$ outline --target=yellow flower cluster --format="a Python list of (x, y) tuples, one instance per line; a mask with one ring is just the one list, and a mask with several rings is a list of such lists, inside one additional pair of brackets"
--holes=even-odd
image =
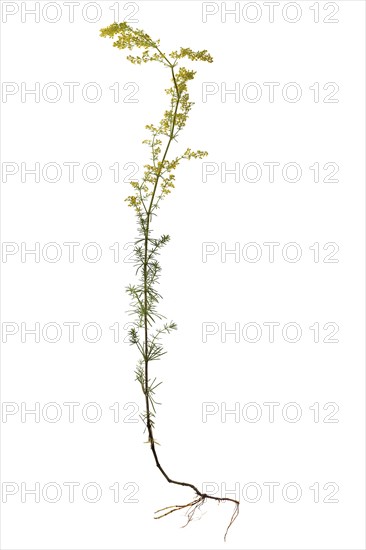
[[(126, 202), (140, 214), (143, 208), (147, 217), (151, 212), (158, 207), (160, 200), (170, 193), (174, 186), (175, 177), (172, 172), (177, 168), (182, 159), (200, 159), (208, 154), (204, 151), (193, 151), (189, 148), (180, 156), (168, 161), (167, 156), (171, 143), (176, 140), (179, 133), (185, 126), (193, 103), (189, 99), (187, 83), (195, 77), (196, 71), (182, 67), (176, 68), (180, 59), (186, 58), (192, 61), (202, 61), (211, 63), (213, 59), (207, 50), (195, 51), (189, 48), (181, 47), (179, 51), (174, 51), (167, 55), (160, 50), (160, 40), (154, 40), (142, 30), (131, 27), (127, 22), (113, 24), (100, 30), (101, 36), (114, 39), (113, 46), (118, 48), (131, 50), (135, 48), (140, 49), (140, 55), (128, 55), (127, 59), (134, 64), (140, 64), (152, 61), (160, 62), (171, 70), (171, 86), (164, 91), (170, 98), (170, 108), (166, 110), (158, 125), (149, 124), (145, 127), (151, 134), (150, 138), (143, 141), (150, 148), (151, 154), (151, 163), (144, 165), (145, 170), (140, 182), (132, 181), (131, 185), (134, 190), (134, 194), (127, 197)], [(163, 138), (168, 141), (163, 149)]]

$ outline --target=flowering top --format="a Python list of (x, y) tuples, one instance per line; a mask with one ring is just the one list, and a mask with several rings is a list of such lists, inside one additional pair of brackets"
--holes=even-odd
[[(140, 64), (155, 61), (161, 63), (171, 71), (171, 87), (164, 90), (170, 99), (169, 108), (165, 112), (158, 125), (149, 124), (145, 127), (150, 133), (150, 137), (142, 142), (149, 146), (151, 154), (151, 163), (144, 165), (145, 171), (140, 182), (135, 181), (131, 183), (135, 193), (127, 197), (128, 204), (135, 209), (139, 217), (145, 215), (150, 217), (151, 213), (159, 206), (160, 200), (170, 193), (174, 185), (175, 176), (172, 172), (176, 169), (182, 159), (202, 158), (208, 154), (204, 151), (193, 151), (189, 148), (182, 154), (170, 160), (167, 157), (168, 151), (173, 140), (176, 141), (178, 134), (185, 126), (193, 103), (189, 99), (187, 83), (195, 77), (196, 72), (185, 67), (177, 67), (180, 59), (186, 58), (192, 61), (204, 61), (212, 63), (213, 59), (207, 50), (197, 51), (181, 47), (179, 51), (172, 51), (169, 55), (160, 50), (160, 40), (154, 40), (142, 30), (133, 28), (125, 22), (113, 24), (101, 30), (101, 36), (114, 39), (113, 46), (118, 48), (131, 50), (135, 48), (141, 51), (140, 55), (128, 55), (127, 59), (134, 64)], [(163, 140), (166, 140), (166, 147), (162, 150)]]

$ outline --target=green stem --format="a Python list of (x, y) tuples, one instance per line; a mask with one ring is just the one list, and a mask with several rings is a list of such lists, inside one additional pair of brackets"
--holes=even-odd
[(170, 135), (156, 178), (149, 206), (146, 215), (146, 222), (144, 246), (144, 325), (145, 347), (145, 389), (146, 413), (146, 423), (148, 431), (149, 440), (157, 465), (167, 479), (168, 479), (165, 473), (162, 469), (157, 458), (154, 441), (151, 420), (148, 391), (149, 371), (148, 348), (148, 330), (147, 307), (148, 284), (147, 280), (148, 268), (148, 248), (149, 242), (150, 220), (153, 208), (155, 196), (162, 170), (171, 144), (174, 138), (174, 132), (180, 97), (179, 91), (174, 72), (174, 66), (169, 62), (171, 68), (172, 76), (177, 96), (176, 102)]

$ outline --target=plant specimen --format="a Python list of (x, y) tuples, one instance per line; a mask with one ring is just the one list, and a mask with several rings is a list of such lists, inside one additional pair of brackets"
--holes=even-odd
[(164, 321), (165, 317), (157, 310), (161, 296), (157, 289), (161, 272), (161, 268), (158, 259), (161, 250), (170, 240), (169, 234), (154, 238), (152, 231), (152, 224), (163, 199), (169, 195), (174, 187), (175, 176), (174, 172), (183, 159), (204, 158), (208, 152), (188, 148), (181, 155), (168, 157), (172, 144), (185, 126), (193, 104), (190, 100), (187, 83), (194, 78), (196, 72), (178, 65), (183, 58), (193, 61), (213, 62), (212, 56), (206, 50), (194, 51), (186, 47), (166, 55), (160, 48), (160, 40), (154, 40), (142, 30), (133, 28), (125, 22), (113, 24), (101, 30), (101, 36), (114, 39), (113, 47), (131, 50), (136, 47), (141, 50), (140, 56), (127, 55), (127, 59), (134, 64), (153, 62), (159, 63), (169, 70), (171, 78), (171, 86), (165, 90), (171, 104), (157, 125), (150, 124), (146, 126), (150, 137), (142, 142), (150, 148), (150, 163), (144, 166), (145, 170), (141, 180), (131, 182), (133, 191), (126, 199), (128, 205), (134, 209), (138, 230), (138, 235), (134, 243), (134, 258), (138, 282), (127, 287), (127, 292), (131, 300), (131, 309), (129, 313), (134, 317), (133, 326), (129, 331), (129, 342), (136, 347), (140, 355), (135, 373), (144, 395), (145, 410), (141, 417), (148, 434), (148, 441), (157, 467), (168, 482), (173, 484), (191, 488), (195, 494), (195, 498), (186, 504), (169, 506), (156, 511), (155, 519), (159, 519), (179, 510), (185, 510), (188, 524), (207, 499), (211, 499), (219, 502), (230, 501), (235, 505), (225, 536), (239, 513), (239, 501), (229, 498), (220, 498), (203, 493), (193, 484), (172, 479), (161, 465), (157, 453), (157, 442), (154, 437), (157, 400), (155, 396), (157, 388), (163, 382), (158, 382), (151, 374), (151, 363), (160, 359), (165, 353), (162, 343), (162, 337), (177, 329), (177, 324)]

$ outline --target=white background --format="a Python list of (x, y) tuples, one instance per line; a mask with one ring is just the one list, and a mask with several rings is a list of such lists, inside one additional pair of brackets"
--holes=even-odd
[[(202, 22), (202, 2), (138, 2), (137, 26), (160, 40), (167, 53), (182, 46), (210, 51), (214, 64), (196, 64), (197, 76), (190, 88), (195, 107), (174, 153), (187, 147), (209, 150), (208, 162), (233, 164), (259, 163), (264, 172), (257, 183), (227, 177), (226, 183), (220, 181), (220, 173), (202, 182), (202, 162), (194, 160), (178, 167), (176, 190), (162, 205), (155, 230), (171, 234), (171, 243), (162, 251), (161, 312), (178, 323), (179, 331), (165, 340), (168, 354), (153, 370), (160, 381), (156, 436), (161, 463), (172, 478), (200, 485), (205, 482), (216, 483), (222, 493), (238, 484), (241, 494), (240, 514), (230, 531), (225, 549), (364, 549), (364, 366), (363, 362), (364, 196), (364, 1), (319, 3), (319, 23), (314, 23), (314, 2), (300, 1), (286, 12), (282, 1), (271, 24), (265, 3), (260, 2), (243, 15), (252, 20), (255, 8), (260, 15), (256, 23), (229, 16), (222, 22), (220, 10)], [(14, 174), (2, 186), (2, 240), (20, 247), (55, 242), (63, 249), (62, 259), (54, 263), (28, 255), (23, 263), (20, 252), (3, 257), (2, 323), (16, 323), (20, 329), (3, 344), (2, 401), (30, 408), (55, 401), (63, 410), (58, 423), (18, 413), (2, 417), (2, 482), (18, 484), (19, 490), (2, 505), (1, 545), (5, 549), (221, 549), (232, 506), (205, 503), (202, 519), (181, 530), (185, 516), (177, 513), (155, 522), (153, 512), (161, 507), (190, 501), (193, 492), (169, 485), (155, 467), (141, 423), (127, 422), (133, 403), (143, 407), (142, 392), (134, 380), (135, 350), (123, 342), (128, 304), (123, 288), (135, 279), (132, 264), (125, 261), (124, 245), (135, 238), (135, 221), (124, 200), (130, 189), (126, 182), (114, 183), (110, 165), (120, 162), (122, 179), (129, 173), (122, 166), (130, 162), (142, 165), (148, 161), (144, 125), (159, 121), (166, 105), (163, 89), (169, 86), (169, 74), (157, 65), (132, 66), (110, 40), (99, 38), (99, 29), (113, 22), (112, 2), (99, 2), (100, 19), (93, 23), (82, 18), (82, 0), (71, 24), (67, 7), (59, 1), (60, 20), (54, 23), (21, 12), (34, 7), (34, 2), (2, 2), (2, 81), (31, 87), (57, 82), (63, 94), (57, 102), (28, 95), (22, 103), (20, 92), (3, 97), (3, 161), (32, 166), (36, 163), (95, 162), (102, 167), (102, 177), (95, 184), (84, 180), (79, 167), (71, 184), (65, 166), (60, 180), (54, 183)], [(256, 102), (217, 93), (202, 101), (202, 90), (207, 82), (216, 83), (219, 90), (256, 81), (264, 95)], [(264, 330), (257, 344), (229, 337), (221, 343), (220, 323), (243, 325), (257, 322)], [(29, 327), (55, 322), (63, 328), (60, 340), (53, 344), (30, 335), (22, 343), (20, 323)], [(271, 184), (263, 162), (297, 163), (303, 168), (299, 182), (283, 181), (280, 170)], [(57, 503), (29, 495), (21, 503), (20, 483), (30, 489), (38, 482), (41, 488), (52, 481), (64, 489)], [(263, 254), (258, 263), (219, 254), (222, 247), (242, 249), (249, 242), (259, 243)], [(339, 166), (338, 183), (315, 182), (310, 166), (334, 161)], [(256, 422), (219, 414), (226, 408), (243, 407), (252, 401), (258, 404), (263, 416)], [(123, 86), (134, 81), (139, 87), (136, 103), (114, 102), (110, 86), (119, 81), (122, 100), (132, 90)], [(99, 323), (103, 335), (97, 343), (84, 342), (80, 329), (89, 322)], [(84, 501), (80, 489), (90, 481), (99, 485), (103, 493), (97, 504)], [(94, 264), (82, 258), (81, 248), (92, 241), (100, 245), (103, 257)], [(89, 402), (99, 403), (103, 417), (95, 424), (82, 418), (81, 409)], [(286, 342), (280, 330), (291, 321), (302, 327), (302, 338), (296, 343)], [(282, 246), (295, 241), (302, 249), (302, 259), (292, 263), (281, 257)], [(82, 97), (81, 88), (92, 81), (102, 88), (102, 98), (93, 104)], [(303, 95), (296, 103), (284, 100), (281, 91), (289, 81), (300, 85)], [(303, 492), (297, 503), (288, 503), (281, 493), (286, 483), (297, 483)], [(281, 410), (289, 402), (297, 403), (303, 414), (297, 423), (284, 419)], [(248, 483), (259, 484), (263, 494), (255, 504), (241, 493)], [(325, 263), (323, 244), (338, 243), (337, 263)], [(338, 343), (323, 343), (330, 331), (322, 328), (327, 322), (339, 325)], [(337, 102), (324, 103), (327, 82), (338, 83)], [(216, 323), (220, 331), (202, 343), (202, 323)], [(336, 422), (324, 422), (326, 403), (337, 403)], [(201, 421), (204, 402), (217, 403), (218, 413)], [(201, 261), (204, 242), (217, 243), (218, 252)], [(79, 322), (74, 343), (69, 343), (65, 322)], [(69, 262), (64, 242), (78, 242), (74, 263)], [(137, 503), (122, 501), (131, 492), (126, 483), (138, 484)], [(70, 503), (64, 482), (78, 482), (74, 503)], [(264, 322), (281, 323), (271, 344)], [(66, 402), (78, 402), (74, 423), (69, 422)], [(114, 503), (110, 486), (119, 482), (122, 502)], [(65, 82), (80, 82), (71, 104)], [(273, 502), (269, 502), (267, 481), (279, 483)], [(274, 262), (269, 262), (267, 242), (278, 242)], [(121, 341), (114, 344), (111, 326), (120, 323)], [(279, 403), (272, 423), (265, 402)], [(112, 404), (120, 403), (120, 422), (113, 422)], [(324, 502), (334, 486), (338, 485), (337, 502)], [(265, 82), (278, 82), (272, 103)], [(320, 242), (320, 261), (316, 263), (310, 246)], [(113, 261), (112, 243), (120, 243), (120, 261)], [(120, 21), (133, 10), (120, 1)], [(320, 343), (314, 343), (313, 323), (320, 324)], [(324, 23), (336, 5), (338, 23)], [(315, 423), (312, 404), (319, 403), (321, 420)], [(314, 102), (313, 83), (320, 85), (320, 101)], [(320, 486), (320, 502), (314, 503), (314, 483)], [(294, 8), (302, 11), (298, 23), (285, 21), (294, 17)], [(19, 10), (4, 23), (4, 10), (13, 11)], [(56, 10), (51, 6), (45, 18), (55, 18)], [(91, 6), (87, 18), (97, 17)]]

